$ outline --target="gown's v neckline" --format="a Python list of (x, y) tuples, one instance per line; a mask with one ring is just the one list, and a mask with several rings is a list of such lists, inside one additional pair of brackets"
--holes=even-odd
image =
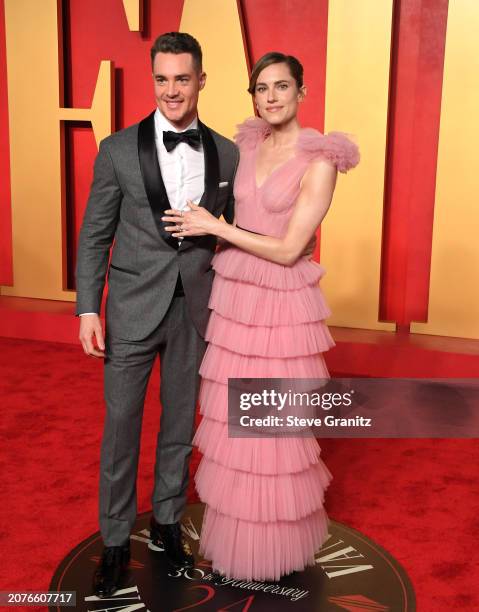
[(260, 191), (270, 179), (271, 177), (292, 161), (297, 157), (298, 144), (302, 127), (298, 133), (298, 135), (294, 147), (294, 154), (289, 158), (275, 167), (260, 184), (258, 186), (257, 177), (257, 161), (259, 149), (264, 140), (260, 140), (256, 145), (254, 152), (253, 159), (253, 178), (254, 184), (256, 191)]

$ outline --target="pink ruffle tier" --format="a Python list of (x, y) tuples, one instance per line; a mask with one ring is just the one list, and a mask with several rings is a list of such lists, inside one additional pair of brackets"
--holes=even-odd
[(199, 552), (212, 562), (214, 569), (229, 577), (252, 580), (278, 580), (281, 576), (314, 564), (314, 556), (327, 536), (328, 518), (323, 506), (324, 493), (333, 477), (320, 457), (320, 447), (314, 437), (228, 438), (228, 377), (327, 378), (328, 372), (321, 353), (335, 345), (323, 320), (330, 314), (317, 283), (324, 273), (322, 266), (303, 258), (293, 266), (287, 267), (271, 263), (231, 247), (220, 251), (213, 260), (215, 279), (210, 301), (212, 312), (206, 338), (209, 343), (201, 368), (200, 411), (203, 417), (193, 440), (203, 455), (195, 477), (197, 492), (206, 505)]
[(309, 565), (314, 565), (314, 554), (321, 546), (328, 534), (328, 518), (322, 506), (301, 520), (268, 522), (250, 521), (235, 518), (227, 514), (221, 514), (207, 506), (203, 522), (200, 546), (205, 558), (212, 559), (215, 568), (226, 575), (240, 579), (264, 581), (269, 580), (276, 581), (282, 576), (295, 571), (302, 571)]

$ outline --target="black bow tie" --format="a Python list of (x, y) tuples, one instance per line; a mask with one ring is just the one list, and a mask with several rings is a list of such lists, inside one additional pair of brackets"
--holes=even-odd
[(201, 139), (200, 134), (198, 129), (191, 129), (183, 132), (163, 131), (163, 142), (167, 151), (167, 152), (171, 152), (180, 142), (185, 142), (194, 149), (197, 150), (199, 149), (201, 143)]

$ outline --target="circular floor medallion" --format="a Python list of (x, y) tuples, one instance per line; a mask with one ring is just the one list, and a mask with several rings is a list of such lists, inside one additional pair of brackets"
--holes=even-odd
[[(193, 504), (188, 506), (183, 518), (183, 528), (197, 559), (196, 567), (185, 571), (172, 569), (168, 564), (161, 549), (153, 547), (149, 539), (149, 512), (139, 516), (132, 533), (131, 546), (132, 557), (123, 588), (117, 591), (111, 599), (99, 599), (92, 595), (91, 582), (93, 573), (102, 551), (102, 541), (98, 532), (82, 542), (63, 559), (55, 573), (50, 586), (50, 591), (76, 591), (76, 610), (92, 612), (108, 611), (121, 612), (178, 612), (186, 610), (201, 612), (283, 612), (295, 610), (299, 612), (319, 611), (324, 612), (346, 611), (351, 612), (412, 612), (416, 609), (414, 591), (406, 573), (399, 563), (383, 548), (358, 531), (334, 521), (330, 521), (330, 535), (316, 556), (316, 565), (303, 572), (285, 576), (277, 583), (253, 581), (228, 580), (212, 573), (211, 564), (197, 555), (198, 542), (204, 508), (203, 504)], [(62, 608), (54, 606), (49, 611), (61, 612), (73, 608)]]

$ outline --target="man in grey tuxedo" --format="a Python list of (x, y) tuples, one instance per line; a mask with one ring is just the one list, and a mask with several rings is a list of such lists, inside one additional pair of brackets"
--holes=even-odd
[[(229, 223), (233, 220), (233, 183), (238, 161), (238, 151), (235, 145), (203, 124), (197, 116), (198, 95), (205, 83), (200, 45), (191, 35), (173, 32), (159, 36), (151, 50), (154, 85), (157, 109), (139, 123), (113, 134), (101, 142), (95, 163), (94, 178), (80, 234), (77, 263), (77, 315), (81, 315), (80, 338), (85, 354), (104, 359), (104, 393), (106, 409), (100, 468), (100, 526), (105, 548), (94, 578), (94, 592), (101, 597), (108, 597), (120, 586), (123, 572), (129, 560), (129, 537), (137, 512), (136, 481), (143, 407), (147, 385), (156, 355), (160, 354), (162, 415), (157, 444), (151, 530), (152, 542), (162, 544), (169, 561), (177, 567), (193, 566), (194, 559), (181, 531), (179, 522), (185, 503), (199, 378), (198, 371), (205, 348), (204, 335), (209, 316), (208, 303), (214, 273), (210, 264), (217, 241), (211, 236), (177, 239), (165, 230), (161, 218), (167, 208), (185, 209), (189, 200), (199, 203), (218, 217), (222, 214)], [(109, 286), (106, 307), (106, 334), (104, 338), (99, 314), (106, 273)], [(109, 266), (109, 249), (115, 241)]]

